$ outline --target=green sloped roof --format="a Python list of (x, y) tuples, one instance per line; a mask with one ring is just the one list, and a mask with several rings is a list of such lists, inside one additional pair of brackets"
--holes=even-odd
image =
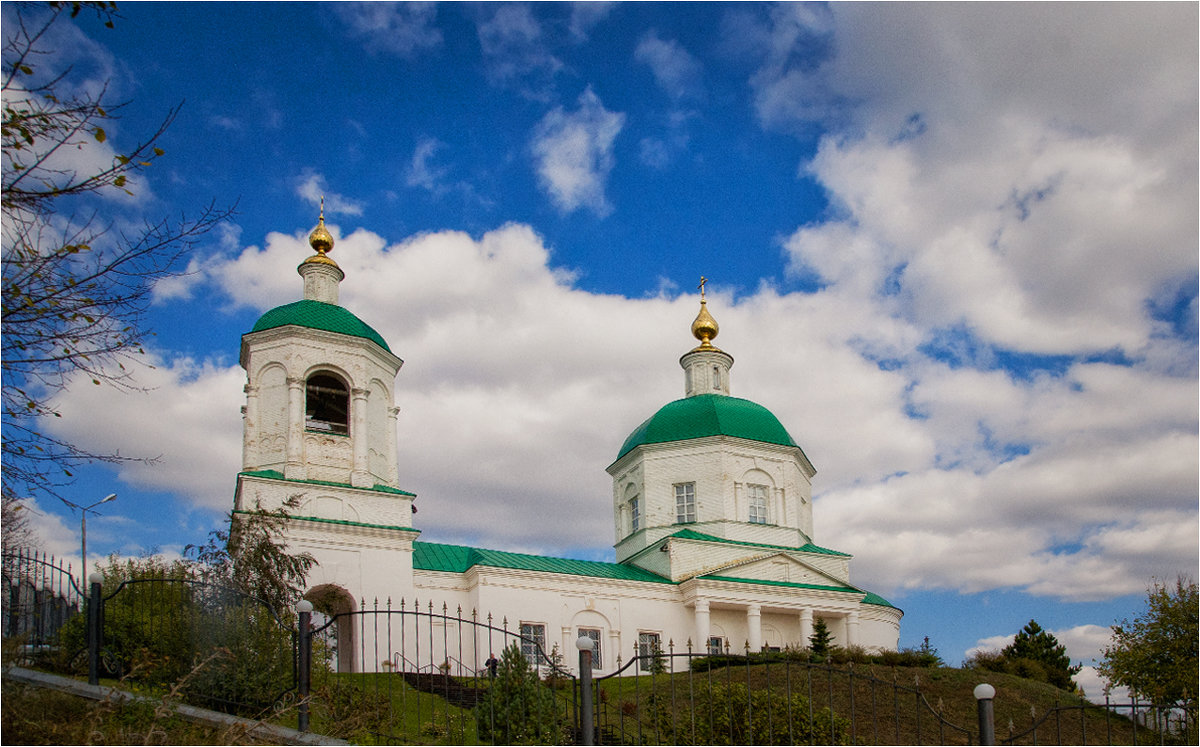
[(683, 529), (669, 536), (679, 538), (755, 547), (821, 554), (844, 557), (852, 557), (851, 555), (830, 549), (821, 547), (811, 543), (796, 547), (746, 542), (718, 537), (688, 529)]
[(622, 445), (617, 460), (639, 445), (681, 441), (718, 435), (722, 435), (793, 447), (798, 447), (785, 428), (768, 409), (751, 401), (719, 394), (704, 394), (685, 398), (667, 404), (633, 431)]
[(413, 567), (417, 570), (441, 571), (463, 573), (475, 566), (517, 569), (598, 578), (661, 583), (673, 583), (667, 579), (637, 567), (605, 562), (567, 559), (436, 543), (416, 541), (413, 545)]
[(290, 480), (284, 477), (283, 473), (273, 470), (260, 470), (256, 471), (246, 471), (239, 473), (239, 475), (297, 483), (359, 489), (415, 497), (416, 494), (386, 485), (377, 484), (370, 488), (358, 488), (347, 483), (316, 480)]
[(337, 305), (306, 299), (271, 309), (258, 319), (251, 331), (257, 332), (289, 325), (293, 325), (343, 334), (372, 340), (390, 354), (390, 349), (383, 337), (375, 330), (346, 309)]

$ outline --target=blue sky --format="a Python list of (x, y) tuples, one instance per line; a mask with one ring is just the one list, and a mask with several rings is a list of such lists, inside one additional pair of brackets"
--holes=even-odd
[[(125, 221), (237, 203), (237, 215), (198, 247), (183, 277), (159, 284), (152, 313), (151, 368), (137, 373), (150, 392), (131, 396), (74, 385), (61, 398), (56, 432), (94, 449), (161, 457), (158, 464), (89, 469), (77, 485), (79, 501), (120, 493), (88, 527), (93, 553), (175, 552), (207, 535), (230, 507), (240, 452), (238, 339), (265, 309), (300, 298), (299, 264), (322, 196), (343, 270), (342, 303), (380, 331), (406, 363), (398, 383), (401, 486), (417, 493), (425, 539), (605, 559), (613, 541), (607, 466), (632, 428), (684, 389), (677, 356), (689, 349), (699, 275), (706, 275), (721, 347), (733, 355), (732, 392), (772, 408), (816, 465), (816, 542), (855, 555), (852, 580), (903, 607), (902, 646), (929, 638), (952, 664), (1037, 618), (1088, 663), (1114, 620), (1135, 613), (1149, 581), (1197, 571), (1197, 11), (1194, 5), (447, 4), (136, 3), (122, 6), (114, 30), (86, 18), (55, 25), (50, 65), (73, 65), (76, 85), (108, 80), (111, 99), (128, 101), (108, 146), (126, 148), (182, 101), (182, 111), (161, 142), (166, 153), (126, 197), (100, 206)], [(77, 518), (45, 502), (36, 506), (47, 547), (64, 555), (77, 551)]]

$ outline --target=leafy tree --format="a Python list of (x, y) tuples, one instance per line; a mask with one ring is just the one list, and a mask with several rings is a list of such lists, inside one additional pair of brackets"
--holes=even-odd
[(1051, 633), (1042, 629), (1033, 619), (1015, 636), (1014, 641), (1001, 651), (1003, 658), (1011, 662), (1035, 662), (1045, 670), (1045, 681), (1062, 689), (1073, 692), (1077, 687), (1071, 678), (1081, 670), (1080, 665), (1072, 665), (1065, 649)]
[(475, 708), (478, 739), (496, 744), (562, 744), (565, 738), (563, 719), (557, 708), (553, 691), (539, 679), (536, 671), (530, 667), (518, 644), (514, 642), (502, 651), (496, 675), (491, 681), (483, 699)]
[(39, 4), (15, 2), (5, 18), (0, 76), (3, 80), (3, 113), (0, 129), (2, 152), (2, 283), (0, 287), (0, 385), (5, 436), (1, 445), (3, 495), (19, 498), (46, 494), (67, 501), (59, 491), (71, 481), (75, 466), (97, 461), (114, 463), (131, 460), (126, 455), (94, 453), (44, 432), (44, 418), (61, 416), (54, 404), (55, 396), (78, 379), (129, 390), (139, 389), (127, 364), (144, 357), (145, 317), (156, 281), (175, 274), (197, 240), (231, 214), (210, 204), (192, 219), (150, 221), (132, 229), (115, 230), (113, 224), (128, 217), (118, 212), (135, 204), (110, 198), (132, 196), (141, 174), (165, 153), (158, 143), (180, 109), (171, 109), (158, 128), (123, 152), (113, 151), (108, 133), (125, 104), (107, 102), (105, 85), (97, 89), (74, 79), (71, 69), (54, 69), (57, 58), (48, 47), (51, 29), (89, 8), (111, 28), (116, 6), (108, 2)]
[(32, 547), (36, 541), (36, 534), (29, 520), (29, 508), (14, 497), (5, 493), (2, 497), (2, 516), (0, 516), (0, 533), (2, 533), (2, 547), (4, 554)]
[(829, 630), (824, 618), (817, 617), (814, 622), (813, 627), (813, 631), (809, 639), (809, 646), (813, 661), (818, 662), (823, 661), (828, 655), (832, 647), (833, 635)]
[(1180, 577), (1173, 585), (1155, 582), (1148, 591), (1145, 612), (1131, 621), (1125, 619), (1112, 627), (1112, 642), (1105, 650), (1098, 670), (1111, 684), (1127, 686), (1132, 693), (1161, 705), (1185, 704), (1191, 711), (1194, 722), (1196, 710), (1197, 684), (1200, 679), (1198, 641), (1200, 637), (1200, 605), (1197, 594), (1197, 583)]

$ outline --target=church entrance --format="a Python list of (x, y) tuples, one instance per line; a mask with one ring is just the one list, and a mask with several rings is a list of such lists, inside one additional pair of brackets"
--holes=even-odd
[[(354, 617), (350, 614), (355, 611), (355, 601), (346, 589), (333, 584), (326, 584), (313, 587), (303, 597), (314, 605), (314, 627), (319, 628), (329, 620), (334, 620), (334, 629), (333, 644), (336, 649), (337, 672), (353, 672), (358, 671), (355, 660), (355, 634)], [(324, 616), (324, 621), (318, 616)]]

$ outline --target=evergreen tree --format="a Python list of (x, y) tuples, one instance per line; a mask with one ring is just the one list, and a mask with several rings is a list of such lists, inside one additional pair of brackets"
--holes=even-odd
[(1034, 676), (1035, 679), (1042, 679), (1059, 688), (1073, 692), (1077, 687), (1071, 678), (1082, 669), (1079, 665), (1073, 665), (1064, 648), (1051, 633), (1042, 629), (1036, 621), (1031, 619), (1027, 625), (1015, 636), (1014, 641), (1002, 650), (1001, 655), (1005, 661), (1015, 666), (1018, 674), (1025, 669), (1042, 670), (1044, 677)]
[(814, 661), (824, 661), (832, 647), (833, 635), (829, 630), (824, 618), (817, 617), (814, 622), (813, 631), (809, 639), (809, 647)]
[(491, 679), (486, 694), (475, 710), (477, 730), (480, 739), (495, 744), (562, 744), (565, 738), (564, 725), (557, 709), (553, 691), (539, 680), (537, 672), (530, 667), (518, 643), (512, 643), (502, 652), (495, 677)]

